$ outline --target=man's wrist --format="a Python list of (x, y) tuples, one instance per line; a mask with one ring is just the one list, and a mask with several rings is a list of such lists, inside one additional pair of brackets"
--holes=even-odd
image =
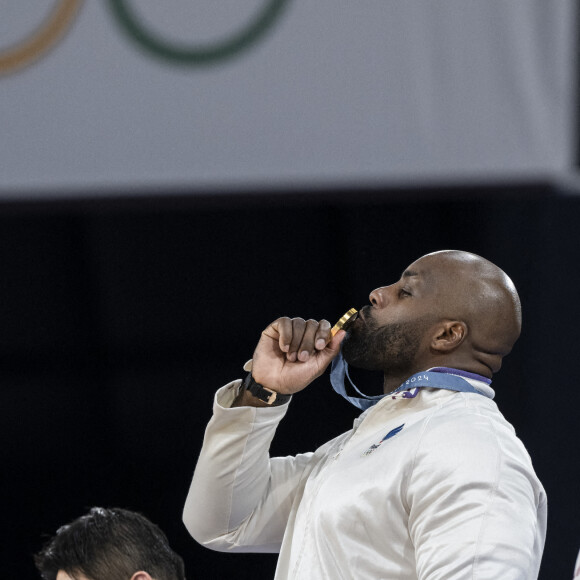
[(246, 393), (250, 394), (253, 398), (262, 403), (258, 406), (268, 406), (270, 407), (283, 405), (290, 400), (291, 395), (281, 394), (258, 383), (254, 379), (250, 370), (241, 384), (236, 403), (241, 404), (242, 397), (248, 400)]

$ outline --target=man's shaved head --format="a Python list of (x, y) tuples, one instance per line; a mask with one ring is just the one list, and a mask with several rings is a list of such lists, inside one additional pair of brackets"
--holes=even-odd
[(510, 352), (521, 332), (521, 305), (515, 286), (505, 272), (491, 262), (475, 254), (454, 250), (444, 250), (423, 256), (409, 267), (411, 271), (416, 270), (423, 275), (436, 294), (437, 314), (443, 318), (460, 320), (467, 325), (466, 342), (480, 360), (495, 373), (501, 365), (501, 358)]
[(445, 250), (425, 255), (411, 264), (396, 283), (373, 290), (369, 296), (371, 305), (362, 308), (358, 318), (352, 325), (343, 343), (343, 354), (349, 364), (371, 370), (383, 370), (386, 389), (416, 372), (438, 366), (453, 367), (490, 377), (500, 369), (503, 357), (509, 353), (520, 334), (521, 326), (521, 309), (519, 297), (512, 281), (501, 269), (489, 261), (475, 254), (454, 250)]

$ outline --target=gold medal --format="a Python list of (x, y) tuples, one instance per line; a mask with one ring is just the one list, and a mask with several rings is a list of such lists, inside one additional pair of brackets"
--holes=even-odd
[(338, 331), (342, 329), (346, 329), (346, 327), (356, 319), (357, 311), (355, 308), (351, 308), (348, 312), (345, 313), (331, 329), (331, 335), (334, 337)]

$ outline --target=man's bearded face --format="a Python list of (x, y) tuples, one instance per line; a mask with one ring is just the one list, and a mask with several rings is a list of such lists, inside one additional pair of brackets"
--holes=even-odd
[(431, 316), (425, 316), (415, 320), (385, 324), (380, 327), (372, 317), (372, 312), (369, 308), (365, 313), (364, 320), (356, 321), (349, 331), (342, 344), (342, 353), (347, 363), (355, 367), (368, 370), (382, 371), (389, 375), (394, 371), (405, 371), (412, 368), (426, 330), (433, 321)]

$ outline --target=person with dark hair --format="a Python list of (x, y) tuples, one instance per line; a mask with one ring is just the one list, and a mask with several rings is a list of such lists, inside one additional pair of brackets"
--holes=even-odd
[(183, 560), (170, 548), (167, 538), (160, 528), (139, 513), (119, 508), (106, 509), (94, 506), (88, 513), (59, 528), (56, 534), (33, 559), (43, 580), (185, 580)]
[[(425, 255), (411, 264), (393, 284), (376, 288), (349, 327), (335, 332), (328, 322), (281, 317), (263, 330), (244, 378), (219, 388), (184, 510), (184, 521), (193, 538), (210, 549), (237, 552), (279, 552), (276, 580), (532, 580), (538, 577), (546, 532), (547, 498), (525, 448), (494, 402), (491, 380), (521, 333), (521, 305), (514, 283), (500, 268), (481, 257), (467, 252), (446, 250)], [(331, 382), (336, 390), (363, 410), (352, 429), (310, 452), (291, 457), (269, 457), (270, 443), (292, 400), (332, 363)], [(383, 396), (349, 396), (344, 388), (349, 366), (383, 373)], [(327, 408), (313, 409), (313, 419), (324, 422)]]

